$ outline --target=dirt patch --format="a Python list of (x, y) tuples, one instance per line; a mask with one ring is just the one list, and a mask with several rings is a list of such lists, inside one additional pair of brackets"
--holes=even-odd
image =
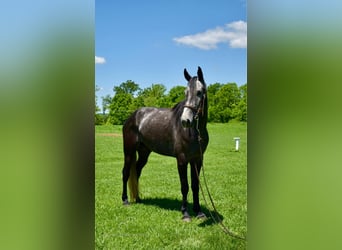
[(122, 134), (114, 133), (98, 133), (95, 135), (104, 136), (118, 137), (122, 137)]

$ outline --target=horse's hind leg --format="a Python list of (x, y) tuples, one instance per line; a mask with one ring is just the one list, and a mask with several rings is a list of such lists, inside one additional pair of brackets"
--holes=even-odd
[(142, 169), (146, 164), (149, 156), (151, 152), (144, 144), (140, 144), (138, 150), (138, 160), (136, 164), (137, 172), (137, 174), (138, 180), (141, 174)]
[[(137, 185), (139, 185), (139, 179), (141, 175), (142, 169), (146, 164), (149, 156), (151, 152), (144, 144), (140, 144), (137, 150), (138, 154), (138, 159), (135, 166), (136, 166), (136, 171)], [(139, 196), (139, 193), (137, 193), (136, 202), (140, 202), (141, 200)]]
[(127, 184), (130, 174), (131, 168), (135, 168), (136, 162), (136, 136), (134, 132), (130, 129), (125, 126), (123, 128), (123, 133), (124, 155), (124, 165), (122, 171), (122, 177), (123, 185), (122, 198), (123, 204), (127, 205), (128, 203), (127, 188)]
[(122, 190), (122, 200), (124, 205), (127, 205), (128, 203), (127, 188), (127, 184), (130, 174), (131, 167), (135, 167), (136, 155), (135, 151), (131, 151), (133, 152), (125, 152), (124, 161), (124, 166), (122, 170), (123, 192)]

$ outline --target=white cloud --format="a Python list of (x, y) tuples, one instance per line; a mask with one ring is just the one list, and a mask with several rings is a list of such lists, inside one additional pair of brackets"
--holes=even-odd
[(104, 64), (106, 61), (104, 57), (101, 57), (95, 56), (95, 64)]
[(176, 43), (194, 47), (201, 49), (208, 50), (217, 48), (217, 43), (228, 43), (231, 48), (247, 48), (247, 23), (243, 21), (238, 21), (226, 24), (224, 27), (215, 27), (217, 28), (207, 30), (201, 33), (194, 34), (176, 38), (173, 39)]

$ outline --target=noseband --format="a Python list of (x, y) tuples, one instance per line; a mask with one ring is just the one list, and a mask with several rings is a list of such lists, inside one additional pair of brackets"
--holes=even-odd
[(205, 96), (204, 94), (199, 105), (197, 108), (193, 106), (188, 105), (184, 105), (184, 108), (188, 108), (192, 110), (195, 114), (194, 118), (196, 121), (199, 117), (200, 112), (201, 113), (203, 117), (204, 107), (204, 102)]

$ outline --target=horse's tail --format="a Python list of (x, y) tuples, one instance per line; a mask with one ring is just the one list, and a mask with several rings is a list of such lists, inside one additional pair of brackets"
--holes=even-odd
[(130, 167), (130, 173), (128, 181), (128, 186), (129, 186), (131, 202), (136, 202), (139, 196), (139, 188), (137, 174), (137, 170), (135, 164)]

